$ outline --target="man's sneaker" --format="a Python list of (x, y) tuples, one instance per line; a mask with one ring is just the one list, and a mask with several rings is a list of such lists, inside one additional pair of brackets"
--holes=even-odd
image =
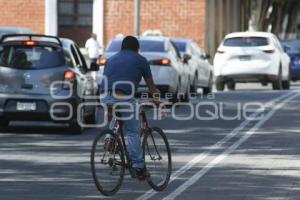
[(131, 172), (132, 176), (132, 178), (136, 178), (141, 181), (142, 181), (150, 177), (150, 175), (147, 171), (146, 168), (132, 168)]

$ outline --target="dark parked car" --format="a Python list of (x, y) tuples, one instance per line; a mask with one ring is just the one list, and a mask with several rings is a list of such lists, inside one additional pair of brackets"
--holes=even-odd
[(291, 60), (290, 64), (291, 74), (291, 80), (294, 81), (300, 80), (300, 40), (284, 40), (286, 41), (281, 41), (281, 43), (284, 49), (289, 56)]
[(60, 39), (56, 37), (43, 35), (19, 34), (13, 35), (4, 35), (0, 41), (0, 127), (8, 126), (10, 121), (51, 121), (69, 123), (72, 131), (79, 133), (83, 128), (77, 118), (89, 124), (96, 122), (96, 106), (90, 106), (84, 107), (83, 112), (77, 113), (77, 108), (82, 102), (91, 101), (98, 101), (96, 98), (86, 98), (97, 94), (97, 85), (91, 77), (90, 72), (94, 70), (98, 70), (96, 66), (87, 67), (85, 60), (76, 44), (72, 41), (68, 39)]

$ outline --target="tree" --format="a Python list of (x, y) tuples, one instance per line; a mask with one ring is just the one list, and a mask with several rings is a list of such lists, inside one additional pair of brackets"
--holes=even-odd
[(297, 31), (297, 27), (300, 23), (298, 19), (300, 14), (300, 0), (251, 0), (251, 23), (249, 28), (250, 30), (265, 31), (272, 32), (277, 35), (283, 39), (287, 37), (295, 37)]

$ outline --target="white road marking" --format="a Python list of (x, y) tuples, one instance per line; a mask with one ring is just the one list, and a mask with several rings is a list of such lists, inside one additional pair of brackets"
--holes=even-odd
[[(202, 153), (195, 157), (190, 161), (175, 172), (172, 175), (170, 179), (169, 183), (173, 182), (175, 180), (187, 171), (210, 155), (210, 152), (221, 147), (232, 138), (234, 137), (250, 123), (254, 120), (248, 120), (257, 116), (261, 113), (261, 110), (257, 110), (259, 111), (254, 112), (248, 119), (242, 122), (239, 126), (234, 129), (229, 133), (222, 139), (212, 146), (209, 151)], [(293, 94), (293, 92), (288, 92), (268, 102), (263, 106), (265, 107), (269, 107), (273, 105), (279, 101)], [(152, 190), (149, 190), (144, 194), (138, 197), (136, 200), (146, 200), (150, 198), (156, 194), (157, 192), (151, 189)]]
[(198, 181), (198, 180), (219, 163), (227, 157), (242, 144), (253, 134), (267, 121), (275, 114), (277, 110), (284, 106), (287, 103), (300, 95), (299, 93), (297, 93), (293, 95), (284, 100), (280, 103), (278, 104), (270, 111), (268, 113), (263, 119), (256, 123), (254, 127), (253, 127), (248, 131), (236, 142), (228, 148), (225, 151), (210, 162), (203, 168), (195, 174), (189, 179), (170, 194), (163, 199), (164, 200), (173, 200), (188, 188)]

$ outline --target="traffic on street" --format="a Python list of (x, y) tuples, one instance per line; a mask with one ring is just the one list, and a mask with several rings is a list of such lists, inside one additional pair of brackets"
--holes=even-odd
[[(196, 199), (213, 200), (300, 200), (300, 88), (300, 2), (296, 0), (267, 0), (215, 1), (197, 0), (193, 1), (145, 0), (120, 1), (108, 0), (56, 0), (50, 1), (31, 0), (25, 5), (23, 0), (10, 3), (0, 0), (6, 9), (0, 22), (0, 200), (72, 200), (121, 199), (150, 200)], [(11, 16), (22, 11), (25, 17)]]

